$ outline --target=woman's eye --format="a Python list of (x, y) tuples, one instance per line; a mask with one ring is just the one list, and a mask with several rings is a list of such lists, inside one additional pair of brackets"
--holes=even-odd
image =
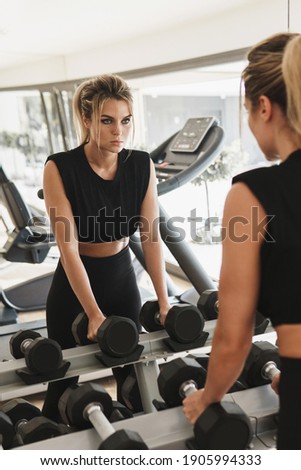
[(129, 124), (131, 121), (131, 119), (129, 118), (127, 118), (123, 120), (122, 123), (125, 124)]
[(112, 122), (112, 120), (110, 119), (103, 119), (102, 118), (101, 123), (106, 124), (111, 124)]

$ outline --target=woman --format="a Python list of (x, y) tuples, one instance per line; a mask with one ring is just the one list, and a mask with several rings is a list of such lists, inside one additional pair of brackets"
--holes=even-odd
[[(63, 349), (76, 346), (71, 331), (71, 324), (79, 312), (84, 311), (88, 317), (88, 338), (93, 341), (102, 322), (110, 315), (126, 316), (134, 321), (140, 331), (139, 316), (141, 301), (128, 247), (129, 237), (139, 226), (146, 265), (154, 286), (159, 301), (162, 324), (169, 309), (162, 249), (158, 229), (158, 209), (155, 170), (147, 152), (124, 149), (126, 143), (133, 132), (133, 107), (131, 91), (123, 79), (116, 75), (103, 75), (83, 82), (77, 89), (74, 96), (74, 115), (80, 138), (80, 147), (48, 157), (44, 171), (44, 193), (46, 206), (60, 253), (60, 258), (49, 293), (46, 309), (48, 335), (59, 342)], [(46, 416), (53, 418), (57, 416), (57, 402), (64, 389), (71, 384), (69, 379), (49, 385), (43, 410)], [(114, 369), (119, 394), (122, 379), (131, 371), (131, 366), (126, 366), (120, 370)]]
[(281, 374), (271, 384), (280, 397), (280, 407), (277, 449), (301, 449), (301, 301), (299, 291), (300, 285), (301, 247), (300, 239), (301, 225), (300, 203), (301, 199), (301, 38), (300, 34), (285, 33), (272, 36), (252, 48), (248, 55), (248, 64), (242, 74), (245, 90), (245, 106), (248, 113), (249, 126), (268, 161), (280, 160), (279, 164), (249, 171), (235, 177), (225, 203), (223, 224), (224, 230), (223, 251), (219, 292), (219, 316), (214, 336), (207, 379), (204, 389), (197, 391), (183, 401), (184, 413), (192, 424), (209, 404), (220, 401), (242, 370), (251, 345), (255, 311), (256, 307), (270, 319), (277, 333), (279, 352), (281, 359)]

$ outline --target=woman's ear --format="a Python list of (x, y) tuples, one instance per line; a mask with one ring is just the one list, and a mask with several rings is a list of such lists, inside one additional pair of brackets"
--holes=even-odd
[(270, 118), (272, 114), (272, 104), (270, 100), (267, 96), (263, 95), (262, 94), (259, 98), (259, 105), (258, 107), (259, 113), (264, 122), (267, 122)]
[(82, 120), (85, 127), (89, 129), (90, 127), (90, 123), (91, 123), (90, 119), (87, 118), (84, 114), (83, 112), (82, 115)]

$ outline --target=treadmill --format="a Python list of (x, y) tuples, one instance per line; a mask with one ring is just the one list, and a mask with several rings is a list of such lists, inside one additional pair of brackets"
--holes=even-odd
[[(44, 219), (35, 212), (26, 204), (17, 188), (13, 182), (9, 180), (2, 167), (0, 167), (0, 201), (6, 208), (15, 227), (13, 231), (9, 233), (6, 242), (0, 251), (1, 255), (6, 261), (13, 262), (36, 264), (42, 263), (45, 259), (51, 247), (55, 245), (55, 240), (48, 224), (46, 224)], [(0, 299), (3, 305), (0, 311), (0, 325), (6, 325), (19, 322), (17, 312), (35, 311), (45, 308), (46, 299), (52, 278), (53, 273), (51, 272), (17, 284), (5, 289), (1, 289)]]
[[(157, 189), (159, 197), (182, 186), (206, 170), (222, 149), (224, 138), (224, 131), (218, 124), (217, 120), (213, 116), (189, 118), (183, 128), (164, 142), (156, 149), (149, 154), (154, 163), (158, 180)], [(197, 305), (200, 296), (206, 289), (216, 289), (216, 284), (206, 272), (190, 246), (184, 239), (179, 240), (177, 227), (159, 202), (160, 216), (160, 232), (163, 241), (178, 263), (193, 287), (179, 296), (175, 291), (168, 277), (167, 279), (168, 295), (176, 297), (177, 301)], [(143, 253), (138, 234), (133, 234), (130, 239), (130, 246), (136, 257), (144, 268), (146, 269)]]

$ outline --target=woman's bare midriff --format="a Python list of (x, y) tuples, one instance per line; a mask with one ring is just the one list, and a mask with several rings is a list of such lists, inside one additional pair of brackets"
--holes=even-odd
[(112, 256), (117, 254), (121, 251), (127, 246), (129, 242), (129, 238), (124, 238), (112, 242), (96, 243), (85, 243), (79, 242), (79, 251), (80, 255), (94, 257), (105, 257)]
[(279, 350), (279, 354), (284, 357), (297, 358), (301, 359), (301, 324), (283, 324), (275, 327), (277, 334), (277, 345)]

